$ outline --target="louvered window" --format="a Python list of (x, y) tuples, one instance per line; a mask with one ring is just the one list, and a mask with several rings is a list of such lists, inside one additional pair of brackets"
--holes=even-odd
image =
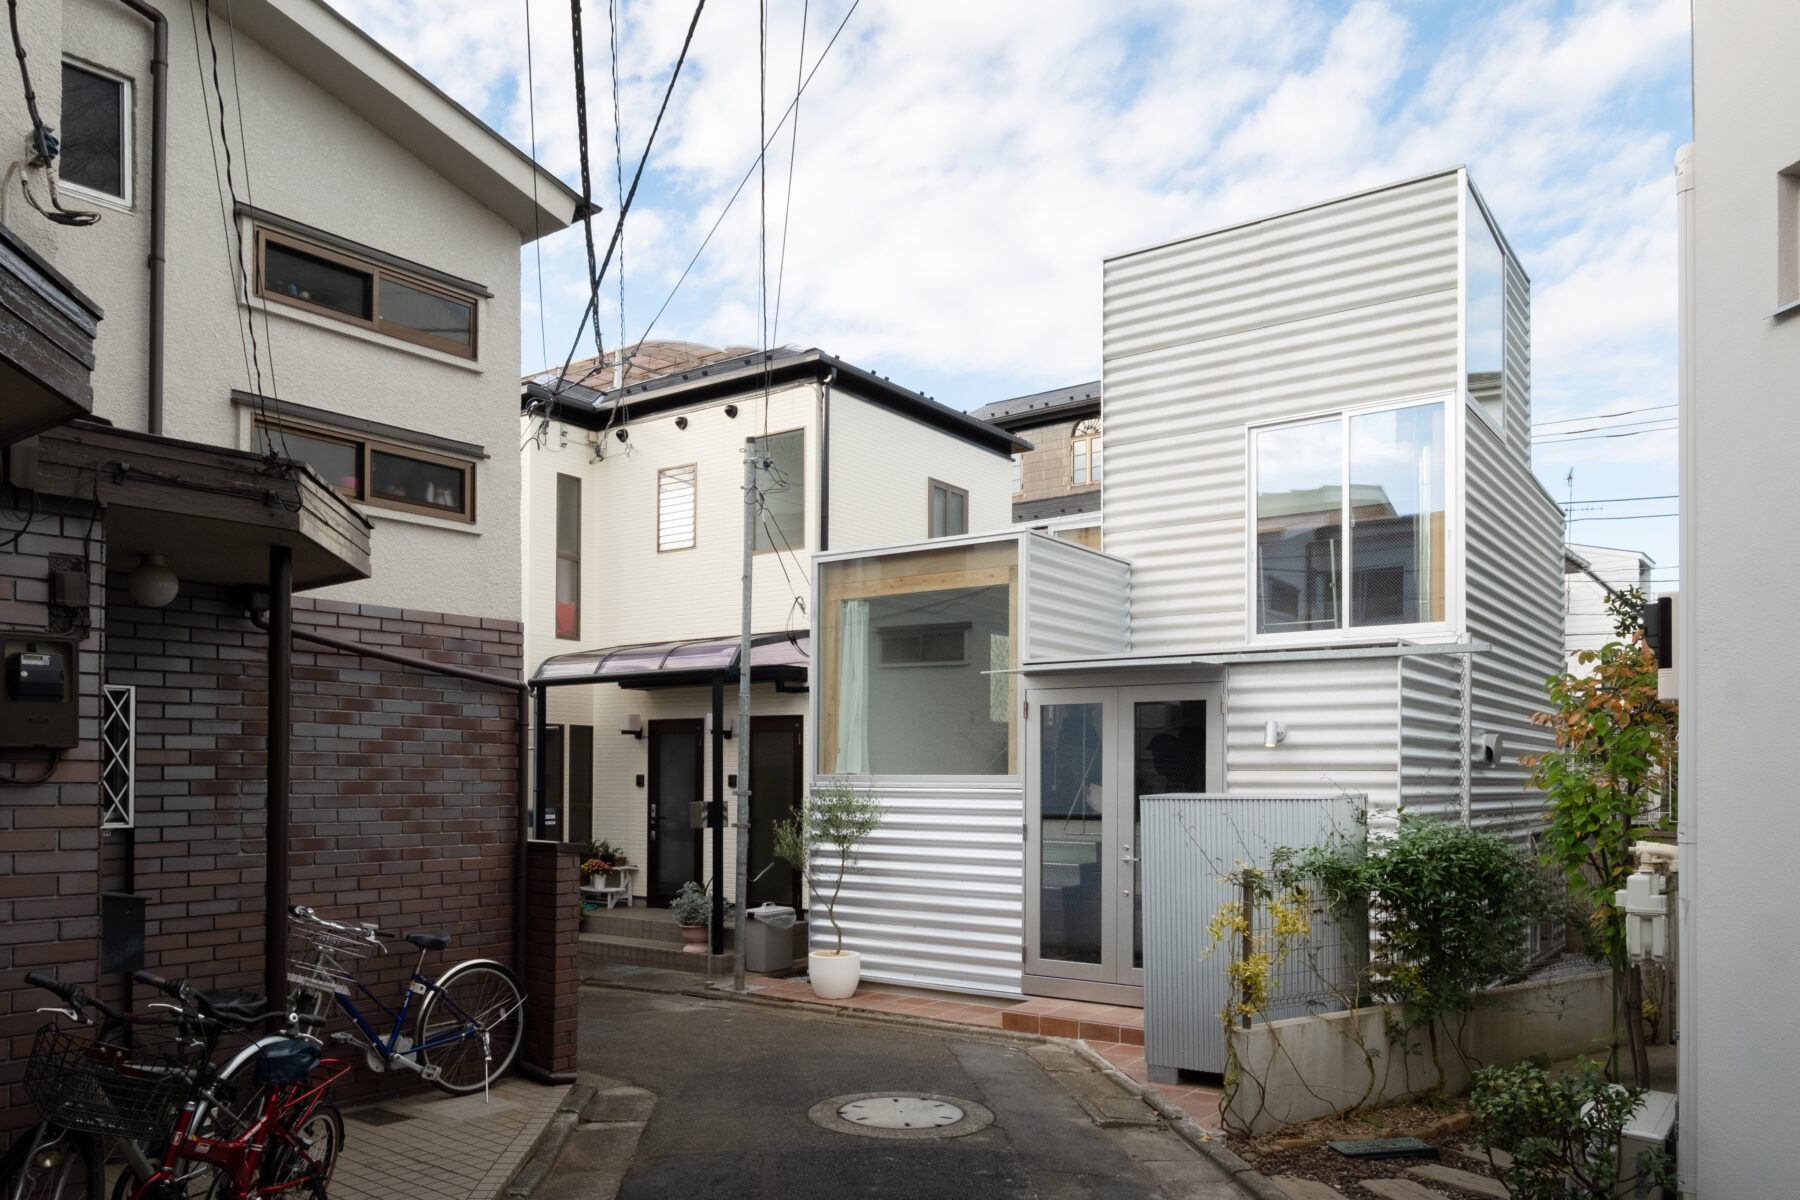
[(658, 476), (658, 551), (663, 552), (690, 549), (696, 545), (696, 495), (697, 465), (689, 465), (660, 469)]

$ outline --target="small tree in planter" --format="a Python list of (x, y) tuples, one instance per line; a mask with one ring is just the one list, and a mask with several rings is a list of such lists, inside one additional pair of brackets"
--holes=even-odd
[(685, 944), (683, 950), (690, 953), (705, 953), (711, 910), (710, 896), (704, 887), (692, 880), (683, 884), (669, 908), (682, 932)]
[[(774, 832), (774, 854), (795, 868), (806, 880), (815, 904), (822, 900), (836, 937), (836, 949), (809, 953), (810, 977), (815, 993), (822, 998), (846, 998), (855, 992), (860, 976), (860, 954), (843, 950), (843, 932), (834, 912), (846, 874), (857, 863), (863, 844), (880, 827), (882, 807), (872, 794), (842, 782), (819, 786), (802, 812), (776, 824)], [(828, 881), (815, 873), (816, 852), (827, 849), (834, 860), (834, 871)]]

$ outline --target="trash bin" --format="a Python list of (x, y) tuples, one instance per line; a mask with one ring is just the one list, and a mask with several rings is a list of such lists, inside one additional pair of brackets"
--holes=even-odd
[(766, 974), (789, 971), (793, 960), (792, 934), (796, 919), (795, 908), (766, 903), (747, 911), (748, 920), (745, 932), (745, 967), (748, 971)]

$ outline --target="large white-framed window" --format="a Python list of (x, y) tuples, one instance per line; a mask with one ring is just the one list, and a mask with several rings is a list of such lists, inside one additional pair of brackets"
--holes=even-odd
[(1447, 397), (1332, 413), (1249, 429), (1249, 634), (1258, 639), (1314, 640), (1347, 632), (1423, 632), (1443, 626), (1448, 620)]
[(1472, 190), (1465, 187), (1463, 316), (1465, 369), (1464, 394), (1469, 404), (1496, 430), (1504, 429), (1505, 337), (1505, 260), (1500, 241)]
[(62, 126), (58, 131), (61, 143), (58, 167), (58, 184), (79, 194), (130, 207), (132, 203), (132, 81), (89, 65), (65, 61), (62, 65)]

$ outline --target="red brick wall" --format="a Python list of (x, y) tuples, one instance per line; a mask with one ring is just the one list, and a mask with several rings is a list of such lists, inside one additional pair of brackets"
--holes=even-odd
[[(0, 638), (24, 634), (49, 635), (54, 619), (48, 604), (51, 554), (91, 558), (89, 627), (80, 644), (80, 747), (64, 752), (53, 774), (44, 783), (25, 786), (0, 785), (0, 1052), (0, 1141), (34, 1118), (19, 1083), (34, 1031), (47, 1021), (33, 1010), (54, 1001), (49, 994), (23, 984), (22, 975), (34, 969), (89, 986), (97, 980), (99, 901), (95, 882), (98, 862), (97, 735), (103, 588), (102, 543), (93, 538), (92, 507), (82, 502), (30, 497), (0, 488)], [(40, 751), (0, 755), (0, 776), (35, 779), (46, 766)]]

